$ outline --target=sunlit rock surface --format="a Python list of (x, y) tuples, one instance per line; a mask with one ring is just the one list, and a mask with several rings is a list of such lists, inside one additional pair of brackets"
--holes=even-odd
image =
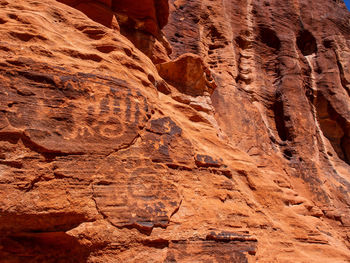
[(0, 0), (0, 240), (0, 262), (284, 262), (350, 262), (350, 97), (350, 16), (342, 1), (324, 0), (267, 1), (159, 0), (140, 1)]

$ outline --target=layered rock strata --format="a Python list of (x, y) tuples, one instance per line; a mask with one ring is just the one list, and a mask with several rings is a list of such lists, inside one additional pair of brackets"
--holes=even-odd
[[(350, 16), (342, 1), (280, 1), (196, 0), (146, 1), (108, 1), (0, 0), (0, 169), (0, 262), (334, 262), (349, 262), (350, 255), (349, 82), (349, 62)], [(164, 33), (174, 50), (171, 55)]]

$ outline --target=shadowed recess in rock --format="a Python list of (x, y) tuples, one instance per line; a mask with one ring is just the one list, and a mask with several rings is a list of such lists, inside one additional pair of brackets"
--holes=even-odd
[(337, 153), (338, 157), (349, 164), (350, 164), (350, 144), (349, 129), (345, 119), (339, 114), (336, 111), (322, 93), (319, 93), (317, 99), (316, 106), (318, 117), (319, 122), (323, 133), (327, 138), (333, 147), (334, 151)]
[(299, 32), (297, 38), (297, 45), (300, 50), (304, 56), (307, 56), (312, 54), (317, 53), (317, 45), (315, 37), (307, 30), (303, 30)]
[(90, 252), (90, 249), (80, 244), (77, 239), (62, 232), (46, 232), (42, 233), (20, 233), (0, 238), (0, 245), (2, 248), (0, 251), (1, 262), (13, 262), (15, 263), (26, 262), (86, 262), (87, 259)]
[(0, 188), (0, 263), (75, 262), (79, 263), (154, 262), (184, 263), (189, 262), (234, 263), (273, 262), (350, 262), (350, 164), (350, 92), (350, 16), (342, 0), (246, 0), (139, 0), (62, 0), (63, 4), (55, 0), (0, 0)]

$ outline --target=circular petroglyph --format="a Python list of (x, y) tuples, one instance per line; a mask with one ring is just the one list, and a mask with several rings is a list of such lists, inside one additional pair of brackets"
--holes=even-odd
[(114, 177), (105, 182), (94, 184), (94, 195), (99, 211), (106, 216), (111, 223), (119, 227), (127, 226), (131, 227), (135, 227), (140, 230), (152, 230), (153, 227), (167, 227), (171, 216), (177, 209), (181, 201), (177, 188), (170, 180), (166, 178), (166, 169), (162, 170), (155, 167), (151, 163), (144, 162), (131, 169), (125, 169), (125, 165), (121, 165), (116, 161), (113, 173), (109, 166), (108, 174), (114, 173)]

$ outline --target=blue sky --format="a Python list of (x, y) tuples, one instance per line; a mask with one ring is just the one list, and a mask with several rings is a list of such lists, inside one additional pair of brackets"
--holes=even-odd
[(344, 0), (344, 1), (350, 11), (350, 0)]

